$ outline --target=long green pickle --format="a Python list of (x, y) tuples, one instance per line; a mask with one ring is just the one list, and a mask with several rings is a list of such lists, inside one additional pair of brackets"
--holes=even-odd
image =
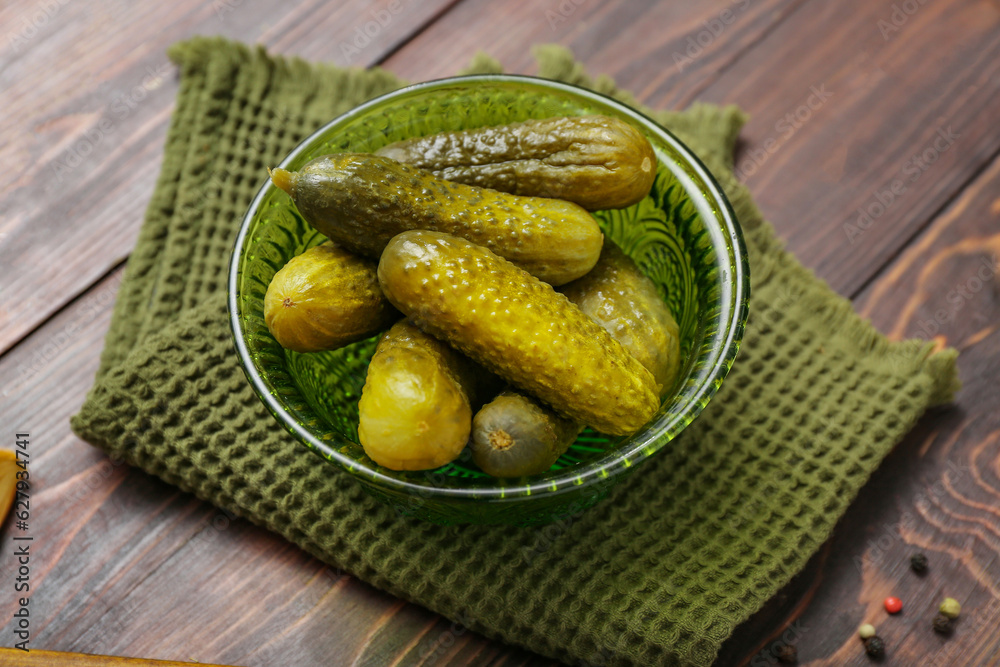
[(457, 458), (469, 440), (473, 410), (483, 389), (483, 371), (451, 347), (422, 331), (410, 322), (402, 320), (383, 335), (370, 362), (359, 406), (359, 439), (367, 455), (380, 465), (396, 470), (419, 470), (436, 468)]
[[(607, 239), (596, 267), (585, 276), (562, 287), (560, 291), (605, 329), (651, 372), (661, 387), (661, 397), (674, 385), (679, 369), (679, 336), (676, 322), (657, 292), (656, 287), (614, 243)], [(546, 471), (573, 442), (582, 427), (564, 419), (549, 408), (524, 395), (506, 391), (474, 415), (471, 446), (474, 461), (488, 474), (503, 477), (537, 474)]]
[(661, 397), (674, 386), (680, 366), (679, 330), (675, 319), (663, 301), (654, 283), (642, 273), (634, 261), (609, 239), (605, 239), (601, 256), (594, 269), (584, 276), (559, 289), (565, 296), (606, 330), (652, 373), (661, 388)]
[(282, 347), (299, 352), (312, 352), (335, 349), (373, 335), (386, 328), (402, 316), (388, 301), (382, 293), (376, 275), (377, 262), (354, 255), (327, 241), (293, 258), (272, 277), (264, 298), (264, 319), (269, 330)]
[(603, 235), (593, 216), (576, 204), (560, 200), (514, 195), (440, 179), (425, 171), (382, 157), (366, 154), (343, 153), (318, 157), (296, 173), (277, 168), (270, 173), (273, 182), (289, 194), (306, 221), (323, 234), (356, 253), (377, 259), (391, 238), (403, 230), (424, 229), (457, 235), (490, 249), (549, 284), (560, 285), (579, 277), (591, 269), (599, 257)]
[(388, 299), (422, 329), (446, 341), (520, 389), (539, 398), (564, 416), (611, 435), (627, 435), (637, 430), (654, 415), (659, 406), (659, 389), (652, 375), (602, 328), (554, 289), (485, 248), (465, 240), (437, 232), (411, 231), (395, 236), (383, 252), (378, 271), (379, 281)]
[(558, 415), (547, 406), (523, 394), (512, 391), (504, 391), (474, 415), (470, 446), (474, 462), (486, 473), (496, 477), (516, 477), (538, 474), (547, 471), (575, 440), (583, 426)]
[(395, 142), (377, 150), (378, 154), (428, 170), (445, 179), (494, 189), (519, 195), (551, 197), (574, 202), (589, 210), (622, 208), (636, 203), (648, 194), (656, 173), (656, 156), (650, 143), (637, 129), (622, 120), (602, 115), (533, 119), (505, 125), (442, 133)]

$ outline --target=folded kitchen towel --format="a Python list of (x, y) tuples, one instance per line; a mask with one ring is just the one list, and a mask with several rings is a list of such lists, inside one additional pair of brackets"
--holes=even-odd
[[(699, 104), (683, 112), (646, 112), (697, 151), (726, 189), (745, 231), (753, 278), (751, 313), (740, 355), (727, 381), (701, 417), (597, 506), (553, 528), (488, 526), (440, 526), (401, 516), (366, 494), (350, 476), (324, 463), (279, 427), (254, 394), (237, 363), (225, 306), (225, 277), (236, 230), (265, 173), (303, 138), (341, 112), (404, 83), (385, 71), (349, 70), (267, 55), (263, 50), (213, 38), (197, 38), (174, 46), (169, 54), (180, 68), (180, 88), (158, 183), (122, 283), (95, 384), (72, 424), (76, 433), (108, 453), (284, 536), (317, 557), (376, 586), (494, 637), (564, 661), (597, 665), (710, 665), (723, 641), (807, 562), (877, 465), (929, 406), (949, 401), (956, 387), (955, 351), (933, 353), (922, 340), (891, 343), (857, 317), (846, 302), (785, 252), (731, 169), (734, 144), (744, 117), (738, 109)], [(639, 106), (608, 79), (590, 80), (566, 50), (548, 46), (536, 49), (541, 76), (587, 86)], [(497, 71), (497, 63), (478, 56), (470, 71)]]

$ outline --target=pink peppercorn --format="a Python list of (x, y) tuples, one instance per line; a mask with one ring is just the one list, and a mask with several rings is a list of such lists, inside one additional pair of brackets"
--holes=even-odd
[(884, 606), (887, 612), (891, 614), (896, 614), (902, 610), (902, 603), (900, 599), (896, 597), (891, 596), (886, 598), (884, 602)]

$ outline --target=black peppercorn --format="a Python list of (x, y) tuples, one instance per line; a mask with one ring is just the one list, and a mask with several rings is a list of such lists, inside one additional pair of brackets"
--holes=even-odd
[(792, 664), (797, 662), (797, 650), (795, 646), (786, 644), (779, 649), (777, 656), (778, 660), (783, 663)]
[(923, 573), (927, 571), (928, 565), (928, 558), (922, 553), (915, 553), (910, 560), (911, 568), (918, 573)]
[(883, 640), (877, 636), (873, 636), (864, 641), (866, 652), (871, 658), (880, 659), (884, 657), (885, 653)]
[(936, 632), (943, 634), (948, 634), (952, 632), (953, 628), (953, 619), (943, 614), (939, 613), (934, 619), (933, 623), (933, 627)]

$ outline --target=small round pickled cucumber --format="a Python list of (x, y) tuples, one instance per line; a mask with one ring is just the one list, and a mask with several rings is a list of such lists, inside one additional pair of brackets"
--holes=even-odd
[(517, 477), (542, 473), (549, 469), (574, 441), (582, 427), (574, 422), (558, 416), (550, 409), (525, 395), (505, 390), (491, 402), (482, 407), (473, 420), (471, 448), (474, 462), (487, 474), (497, 477)]
[(634, 357), (652, 373), (660, 387), (661, 398), (674, 386), (680, 365), (679, 328), (673, 316), (660, 296), (655, 285), (622, 250), (609, 239), (605, 239), (599, 260), (591, 272), (559, 289), (566, 297), (607, 331)]
[(388, 301), (378, 285), (376, 262), (356, 256), (328, 242), (312, 248), (293, 258), (273, 276), (264, 298), (264, 318), (269, 331), (284, 348), (298, 352), (312, 352), (335, 349), (373, 335), (402, 316)]
[(456, 459), (469, 440), (472, 417), (471, 399), (476, 382), (474, 365), (457, 352), (404, 319), (384, 333), (370, 362), (359, 406), (359, 439), (367, 455), (380, 465), (395, 470), (420, 470), (436, 468)]

